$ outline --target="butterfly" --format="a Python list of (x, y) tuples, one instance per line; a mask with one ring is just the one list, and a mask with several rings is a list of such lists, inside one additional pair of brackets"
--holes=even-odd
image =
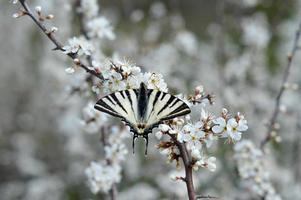
[(148, 140), (148, 134), (152, 132), (153, 128), (157, 127), (161, 124), (166, 120), (172, 119), (176, 117), (185, 115), (190, 113), (191, 111), (188, 105), (183, 101), (175, 96), (168, 93), (163, 92), (156, 89), (147, 89), (147, 86), (142, 82), (139, 89), (131, 89), (115, 92), (105, 96), (98, 100), (94, 107), (96, 109), (103, 112), (116, 117), (120, 118), (124, 123), (130, 127), (130, 131), (133, 132), (132, 148), (134, 154), (134, 149), (135, 139), (139, 137), (143, 137), (146, 142), (145, 155), (147, 154)]

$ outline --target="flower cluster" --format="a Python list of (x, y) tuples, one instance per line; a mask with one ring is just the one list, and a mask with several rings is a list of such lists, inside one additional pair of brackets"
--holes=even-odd
[[(100, 71), (104, 79), (101, 85), (103, 89), (103, 93), (108, 93), (128, 89), (135, 89), (139, 88), (141, 82), (143, 82), (147, 85), (148, 89), (157, 89), (163, 91), (167, 91), (167, 85), (164, 80), (161, 74), (151, 73), (142, 73), (140, 67), (134, 65), (127, 61), (118, 61), (114, 63), (112, 61), (108, 64), (104, 63), (102, 67), (95, 67), (98, 65), (95, 65), (94, 69)], [(94, 89), (99, 86), (99, 84), (95, 84)], [(98, 63), (97, 61), (93, 63)]]
[(78, 37), (75, 37), (68, 39), (67, 43), (69, 43), (63, 47), (64, 51), (64, 53), (69, 54), (76, 54), (80, 56), (84, 55), (85, 56), (90, 56), (92, 53), (94, 48), (92, 44), (86, 39), (82, 36)]
[(89, 167), (85, 170), (88, 180), (88, 184), (90, 188), (93, 193), (97, 193), (100, 191), (106, 193), (112, 188), (113, 184), (119, 183), (121, 179), (121, 162), (125, 160), (125, 157), (128, 151), (122, 140), (129, 135), (124, 130), (117, 126), (105, 126), (103, 125), (97, 127), (101, 130), (98, 131), (101, 132), (101, 140), (104, 147), (105, 160), (98, 162), (91, 162)]
[[(202, 108), (200, 120), (195, 122), (191, 122), (190, 117), (186, 117), (186, 120), (177, 118), (159, 126), (159, 132), (155, 133), (158, 138), (165, 134), (166, 134), (175, 140), (171, 141), (161, 141), (158, 146), (162, 153), (167, 155), (169, 162), (175, 161), (179, 167), (179, 160), (180, 154), (177, 145), (178, 142), (184, 144), (191, 157), (192, 166), (194, 170), (198, 170), (200, 167), (210, 169), (208, 170), (213, 171), (217, 168), (215, 162), (217, 158), (206, 155), (204, 148), (210, 148), (215, 140), (226, 137), (230, 143), (241, 140), (241, 134), (248, 129), (247, 122), (244, 118), (244, 116), (239, 113), (234, 117), (230, 118), (227, 110), (223, 109), (220, 117), (214, 117)], [(203, 99), (200, 91), (204, 91), (200, 87), (196, 87), (195, 95), (189, 98), (191, 102), (197, 102), (196, 99)]]
[(81, 120), (81, 123), (85, 132), (87, 132), (93, 134), (99, 133), (101, 127), (105, 124), (107, 120), (107, 116), (104, 114), (94, 109), (94, 102), (88, 102), (86, 107), (84, 107), (83, 112), (83, 120)]
[(234, 145), (235, 154), (235, 158), (237, 162), (238, 170), (239, 174), (244, 181), (248, 183), (249, 186), (252, 190), (254, 192), (265, 199), (272, 200), (281, 200), (281, 198), (276, 192), (273, 186), (270, 181), (269, 172), (265, 169), (264, 165), (264, 161), (263, 152), (259, 149), (249, 140), (244, 140)]
[(248, 129), (247, 122), (244, 118), (244, 116), (239, 113), (237, 114), (235, 118), (231, 118), (227, 120), (227, 112), (228, 112), (225, 108), (222, 113), (222, 116), (217, 118), (213, 120), (214, 125), (215, 124), (212, 128), (212, 131), (217, 134), (219, 134), (222, 136), (220, 137), (225, 137), (233, 141), (239, 141), (241, 138), (242, 132), (247, 130)]
[(108, 193), (110, 189), (111, 189), (113, 184), (120, 182), (121, 178), (121, 167), (118, 165), (110, 165), (104, 162), (91, 162), (90, 166), (85, 170), (86, 175), (88, 178), (88, 183), (92, 192), (95, 193), (99, 193), (97, 192), (101, 191), (105, 193)]
[(106, 38), (111, 40), (115, 39), (115, 35), (113, 31), (113, 28), (110, 23), (105, 17), (101, 16), (91, 20), (87, 23), (88, 33), (89, 36), (92, 37), (97, 37), (100, 39)]
[(80, 2), (80, 6), (78, 10), (81, 13), (85, 15), (85, 17), (90, 18), (95, 17), (97, 16), (99, 11), (99, 7), (97, 1), (98, 0), (81, 0)]

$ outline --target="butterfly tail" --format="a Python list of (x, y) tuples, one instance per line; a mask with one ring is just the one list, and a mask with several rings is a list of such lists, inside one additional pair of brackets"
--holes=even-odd
[(132, 142), (132, 146), (133, 154), (135, 153), (135, 141), (138, 136), (137, 132), (136, 134), (135, 132), (133, 138)]
[(148, 135), (147, 134), (142, 137), (144, 138), (146, 143), (145, 150), (145, 156), (147, 156), (148, 144)]

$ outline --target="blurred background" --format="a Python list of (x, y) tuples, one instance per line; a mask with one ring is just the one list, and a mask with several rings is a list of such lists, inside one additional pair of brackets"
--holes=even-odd
[[(206, 91), (215, 95), (215, 106), (207, 108), (217, 115), (224, 106), (232, 113), (242, 112), (248, 121), (249, 129), (243, 137), (251, 140), (258, 146), (267, 133), (266, 124), (271, 116), (287, 60), (287, 54), (291, 49), (301, 16), (301, 0), (222, 0), (200, 1), (188, 0), (143, 1), (135, 0), (99, 0), (100, 12), (113, 24), (116, 40), (104, 41), (103, 52), (108, 57), (118, 52), (119, 56), (127, 58), (147, 71), (161, 73), (173, 93), (192, 93), (195, 86), (202, 84)], [(101, 160), (103, 153), (99, 139), (99, 135), (86, 133), (81, 127), (82, 111), (86, 101), (80, 93), (70, 93), (70, 87), (79, 84), (86, 73), (80, 70), (74, 77), (66, 74), (65, 69), (73, 64), (60, 52), (50, 50), (54, 47), (27, 16), (15, 20), (12, 16), (20, 7), (8, 1), (0, 1), (0, 95), (0, 200), (24, 199), (28, 200), (49, 199), (107, 199), (103, 194), (93, 195), (86, 184), (85, 169), (92, 160)], [(301, 199), (301, 122), (300, 89), (296, 86), (301, 83), (301, 55), (298, 51), (294, 58), (289, 79), (291, 87), (286, 90), (282, 100), (278, 121), (280, 125), (278, 142), (272, 141), (269, 145), (264, 159), (266, 168), (270, 172), (272, 184), (283, 199)], [(168, 174), (176, 170), (175, 166), (166, 163), (166, 158), (154, 147), (159, 141), (151, 135), (148, 157), (144, 157), (143, 152), (131, 155), (131, 137), (125, 140), (130, 151), (122, 165), (122, 179), (118, 186), (118, 199), (186, 199), (186, 189), (184, 184), (171, 181)], [(210, 153), (218, 159), (216, 172), (201, 170), (194, 173), (197, 192), (227, 199), (260, 199), (245, 186), (238, 176), (232, 147), (219, 142)], [(55, 15), (55, 19), (50, 23), (59, 28), (57, 36), (64, 44), (70, 37), (80, 35), (80, 25), (78, 21), (77, 0), (64, 1), (30, 0), (29, 4), (33, 7), (41, 4), (44, 11)], [(143, 149), (145, 145), (141, 142), (139, 148)]]

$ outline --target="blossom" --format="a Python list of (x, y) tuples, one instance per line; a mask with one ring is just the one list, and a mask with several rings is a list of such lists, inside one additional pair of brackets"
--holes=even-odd
[(107, 193), (111, 189), (113, 184), (116, 183), (120, 182), (121, 178), (121, 169), (119, 165), (108, 165), (104, 163), (95, 162), (91, 162), (89, 167), (85, 169), (85, 173), (88, 179), (88, 184), (91, 190), (94, 194), (98, 193), (100, 191)]
[(243, 119), (240, 119), (237, 123), (236, 119), (232, 118), (228, 120), (227, 125), (227, 135), (232, 139), (235, 141), (237, 141), (241, 139), (241, 136), (242, 132), (248, 130), (247, 121)]
[(135, 89), (139, 88), (141, 82), (143, 82), (142, 76), (129, 76), (126, 81), (127, 88), (131, 89)]
[(271, 37), (271, 36), (268, 29), (267, 30), (267, 25), (266, 20), (263, 15), (256, 15), (256, 16), (244, 19), (242, 22), (243, 34), (243, 40), (247, 45), (251, 45), (257, 47), (262, 48), (266, 47)]
[(167, 90), (167, 85), (164, 80), (162, 75), (161, 74), (151, 73), (145, 73), (145, 76), (147, 80), (147, 83), (148, 89), (157, 89), (164, 92), (167, 92), (168, 88)]
[(110, 23), (105, 17), (101, 16), (88, 21), (87, 26), (87, 27), (89, 31), (88, 33), (90, 37), (97, 37), (101, 39), (106, 38), (110, 40), (111, 40), (115, 39), (115, 35), (113, 31), (113, 28)]
[(112, 75), (110, 82), (111, 83), (110, 86), (111, 90), (114, 91), (119, 91), (124, 90), (126, 89), (126, 85), (125, 81), (123, 81), (122, 75), (120, 73), (116, 72), (112, 72), (111, 76)]
[(88, 102), (86, 106), (84, 108), (82, 114), (83, 112), (83, 119), (81, 122), (82, 125), (85, 131), (85, 132), (93, 134), (96, 133), (98, 133), (101, 126), (105, 123), (106, 123), (107, 119), (106, 115), (94, 109), (94, 102)]
[(106, 156), (106, 158), (111, 160), (111, 161), (116, 163), (121, 161), (125, 160), (125, 156), (128, 152), (127, 148), (126, 147), (123, 143), (117, 144), (119, 143), (113, 143), (113, 144), (105, 146), (104, 148)]
[(204, 131), (202, 131), (203, 123), (200, 121), (195, 124), (186, 124), (183, 128), (183, 130), (178, 133), (177, 136), (177, 140), (181, 142), (186, 142), (187, 148), (190, 149), (197, 148), (201, 148), (202, 146), (201, 141), (200, 141), (205, 135)]
[(193, 125), (189, 124), (185, 126), (184, 127), (185, 131), (189, 133), (190, 138), (189, 139), (187, 142), (187, 147), (188, 149), (192, 149), (193, 147), (197, 148), (201, 148), (202, 146), (200, 139), (202, 139), (205, 135), (204, 131), (202, 131), (203, 123), (200, 121)]
[(216, 165), (215, 163), (216, 159), (215, 157), (211, 157), (207, 158), (203, 157), (201, 159), (196, 162), (193, 166), (193, 169), (196, 170), (199, 168), (197, 167), (201, 167), (206, 168), (211, 171), (214, 172), (216, 169)]
[(153, 17), (158, 18), (164, 17), (166, 14), (166, 10), (165, 5), (161, 2), (156, 2), (152, 4), (150, 10), (151, 13)]
[(167, 132), (172, 129), (171, 128), (169, 125), (164, 124), (160, 124), (159, 127), (159, 129), (163, 132)]
[(213, 133), (216, 133), (221, 134), (222, 137), (230, 137), (232, 140), (237, 141), (241, 139), (241, 136), (242, 132), (247, 130), (248, 129), (247, 122), (242, 115), (237, 116), (239, 117), (238, 121), (237, 123), (237, 119), (233, 118), (231, 118), (226, 122), (225, 118), (221, 117), (219, 117), (213, 120), (214, 125), (215, 124), (212, 128)]
[(214, 125), (215, 124), (217, 124), (212, 127), (212, 131), (215, 133), (221, 133), (225, 131), (226, 129), (226, 121), (223, 117), (219, 117), (213, 120)]
[(80, 5), (79, 12), (83, 13), (87, 18), (91, 18), (97, 16), (99, 9), (98, 5), (97, 0), (81, 0), (80, 3), (81, 3)]
[(235, 154), (235, 159), (237, 163), (238, 172), (243, 181), (246, 182), (248, 188), (251, 188), (253, 192), (257, 194), (265, 199), (270, 199), (270, 200), (274, 199), (281, 200), (281, 197), (276, 193), (274, 188), (270, 181), (269, 176), (269, 171), (265, 168), (264, 164), (264, 160), (263, 153), (260, 149), (256, 147), (252, 141), (248, 140), (243, 141), (239, 142), (234, 146)]
[(75, 71), (76, 70), (72, 67), (68, 67), (70, 68), (66, 68), (65, 71), (67, 74), (73, 74)]
[(197, 39), (193, 33), (186, 31), (182, 31), (177, 34), (175, 39), (175, 43), (178, 48), (178, 49), (182, 50), (187, 54), (191, 56), (196, 55), (198, 52), (198, 43)]
[(84, 55), (89, 56), (93, 52), (93, 48), (94, 49), (92, 44), (82, 36), (79, 37), (75, 37), (68, 39), (67, 43), (69, 44), (63, 47), (65, 55), (66, 54), (70, 54), (68, 53), (74, 54), (78, 54), (79, 56)]

